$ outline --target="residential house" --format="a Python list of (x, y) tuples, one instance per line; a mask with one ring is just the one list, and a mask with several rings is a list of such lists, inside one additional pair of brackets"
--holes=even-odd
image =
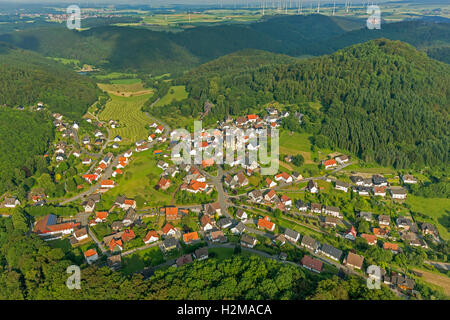
[(301, 259), (301, 262), (302, 266), (309, 270), (319, 273), (321, 273), (323, 265), (322, 261), (319, 260), (306, 255)]
[(359, 176), (351, 176), (350, 179), (354, 184), (358, 186), (362, 186), (364, 181), (363, 177)]
[(286, 195), (282, 195), (281, 198), (281, 202), (284, 206), (288, 207), (292, 206), (292, 200), (288, 197)]
[(201, 261), (202, 260), (208, 259), (208, 247), (203, 247), (194, 251), (194, 256), (197, 260)]
[(226, 217), (225, 218), (219, 219), (216, 224), (217, 224), (218, 227), (223, 229), (224, 228), (229, 228), (232, 224), (232, 220), (230, 218)]
[(165, 252), (175, 249), (178, 247), (178, 242), (175, 238), (171, 237), (169, 237), (163, 241), (161, 245), (161, 249)]
[(244, 223), (240, 222), (239, 223), (235, 225), (235, 226), (231, 228), (231, 232), (234, 234), (242, 234), (246, 229), (246, 227)]
[(93, 212), (95, 208), (95, 204), (94, 200), (90, 199), (84, 204), (84, 209), (86, 213), (91, 213)]
[(221, 215), (221, 210), (220, 203), (216, 202), (214, 203), (210, 203), (205, 205), (204, 209), (206, 213), (207, 214), (212, 217), (213, 215), (214, 217), (217, 213), (220, 217)]
[(291, 183), (293, 181), (292, 176), (291, 176), (285, 172), (283, 172), (281, 173), (276, 175), (275, 178), (276, 181), (280, 181), (286, 183)]
[(350, 239), (348, 240), (354, 241), (356, 239), (357, 233), (354, 227), (353, 225), (348, 231), (347, 230), (344, 236), (345, 239)]
[(387, 186), (387, 180), (384, 176), (380, 175), (376, 175), (372, 176), (372, 181), (375, 186)]
[(299, 200), (295, 200), (295, 205), (298, 210), (302, 212), (306, 212), (308, 208), (307, 204), (302, 201), (303, 200), (297, 199)]
[(313, 193), (317, 193), (319, 190), (317, 183), (313, 180), (309, 180), (306, 188), (309, 192)]
[(374, 186), (372, 190), (374, 195), (374, 196), (378, 196), (385, 197), (386, 193), (386, 187), (382, 186)]
[(395, 254), (399, 252), (399, 246), (397, 244), (393, 243), (385, 242), (384, 245), (384, 249), (387, 250), (391, 250), (394, 254), (395, 252)]
[(314, 252), (315, 252), (318, 250), (320, 246), (320, 242), (311, 237), (307, 235), (304, 235), (301, 242), (301, 246), (306, 248)]
[(335, 184), (335, 189), (340, 190), (346, 192), (348, 192), (348, 190), (350, 186), (348, 183), (340, 181), (336, 181)]
[(15, 207), (20, 205), (21, 204), (19, 200), (17, 198), (13, 197), (8, 197), (10, 198), (5, 198), (4, 202), (3, 203), (4, 207), (9, 208), (15, 208)]
[(377, 239), (376, 235), (365, 234), (365, 233), (360, 236), (365, 239), (368, 243), (370, 245), (375, 245), (377, 243)]
[(266, 183), (268, 188), (273, 188), (278, 185), (276, 184), (278, 183), (276, 183), (272, 180), (270, 178), (266, 178), (265, 181)]
[(324, 165), (325, 169), (330, 169), (337, 166), (337, 161), (333, 159), (328, 159), (330, 160), (326, 160), (321, 163)]
[(266, 215), (263, 219), (259, 219), (257, 223), (258, 227), (258, 228), (263, 229), (269, 230), (270, 231), (274, 231), (275, 227), (275, 224), (271, 222), (269, 217), (267, 216)]
[(342, 213), (340, 212), (340, 208), (331, 206), (324, 206), (322, 211), (324, 212), (322, 213), (329, 215), (342, 219), (343, 217)]
[(415, 285), (415, 281), (412, 279), (400, 274), (393, 273), (391, 277), (391, 284), (405, 291), (410, 292), (414, 289)]
[(88, 234), (87, 229), (88, 228), (84, 227), (77, 230), (73, 233), (74, 238), (79, 242), (80, 241), (82, 241), (89, 238)]
[(299, 181), (303, 179), (303, 176), (299, 173), (295, 171), (291, 173), (291, 175), (294, 181)]
[(135, 200), (131, 199), (128, 199), (124, 196), (121, 195), (117, 196), (114, 204), (124, 210), (128, 210), (130, 208), (136, 209), (136, 204)]
[(417, 179), (412, 176), (407, 174), (408, 175), (403, 175), (401, 178), (404, 184), (415, 184), (417, 183)]
[(223, 243), (227, 241), (227, 239), (224, 234), (221, 230), (217, 230), (215, 231), (211, 231), (209, 235), (209, 239), (213, 242), (218, 242)]
[(256, 244), (257, 243), (257, 239), (249, 235), (245, 234), (244, 233), (241, 237), (241, 242), (240, 240), (241, 246), (249, 248), (253, 248)]
[(438, 238), (439, 234), (437, 229), (434, 225), (427, 222), (423, 223), (422, 222), (421, 227), (422, 233), (426, 235), (431, 235), (437, 238)]
[(157, 232), (153, 230), (150, 230), (147, 234), (143, 240), (145, 244), (149, 244), (159, 240), (159, 237)]
[(166, 236), (175, 236), (176, 234), (176, 230), (171, 224), (167, 223), (162, 229), (163, 234)]
[(121, 268), (121, 255), (119, 254), (115, 255), (114, 255), (107, 258), (107, 264), (113, 271), (117, 271), (118, 270)]
[(98, 254), (96, 250), (94, 249), (90, 249), (86, 251), (85, 250), (84, 255), (86, 260), (88, 264), (91, 264), (97, 260), (99, 259)]
[(361, 270), (363, 265), (364, 257), (363, 257), (352, 252), (349, 252), (347, 256), (344, 260), (344, 265), (348, 266), (349, 267)]
[(378, 222), (380, 226), (389, 226), (390, 224), (390, 216), (386, 215), (379, 215), (378, 218)]
[(337, 225), (338, 223), (339, 225), (339, 220), (335, 217), (326, 216), (324, 222), (326, 227), (327, 226), (336, 227)]
[(108, 216), (108, 212), (106, 211), (102, 211), (100, 212), (96, 212), (95, 221), (96, 223), (100, 223), (105, 222)]
[(346, 155), (340, 155), (342, 156), (335, 157), (335, 160), (341, 165), (342, 165), (348, 162), (349, 161), (349, 157)]
[(366, 212), (362, 211), (359, 213), (359, 217), (363, 219), (368, 222), (372, 222), (373, 218), (372, 217), (372, 213), (370, 212)]
[(353, 187), (353, 192), (354, 192), (358, 193), (361, 196), (369, 196), (370, 188), (368, 187), (362, 186), (358, 186), (354, 188)]
[(407, 195), (407, 193), (405, 189), (401, 188), (390, 188), (389, 191), (393, 199), (402, 199), (400, 200), (406, 199)]
[(251, 201), (258, 202), (256, 203), (260, 203), (264, 200), (263, 195), (260, 190), (254, 190), (250, 192), (249, 191), (248, 195)]
[(138, 220), (138, 216), (136, 212), (133, 208), (129, 208), (126, 213), (122, 221), (122, 222), (125, 227), (129, 226), (134, 223)]
[(213, 229), (214, 226), (212, 221), (208, 214), (203, 214), (200, 220), (201, 226), (202, 224), (203, 231), (208, 231), (212, 229)]
[(324, 243), (319, 251), (322, 254), (336, 261), (340, 261), (342, 255), (342, 251), (330, 245), (325, 243), (325, 245)]
[(284, 234), (284, 235), (286, 239), (295, 243), (300, 239), (300, 234), (296, 231), (292, 230), (288, 228), (286, 228)]
[(128, 230), (124, 230), (121, 236), (122, 241), (124, 242), (128, 242), (134, 239), (135, 238), (135, 234), (133, 230), (131, 229), (126, 229)]
[(191, 233), (187, 233), (183, 234), (183, 240), (185, 244), (190, 244), (199, 240), (199, 237), (197, 232), (189, 232)]
[(243, 210), (244, 209), (238, 208), (236, 212), (236, 218), (240, 220), (245, 222), (248, 218), (248, 217), (247, 213)]
[(114, 181), (110, 180), (102, 180), (101, 183), (101, 188), (110, 189), (110, 188), (114, 188), (116, 184)]
[(270, 190), (265, 194), (264, 199), (265, 201), (270, 202), (274, 201), (277, 197), (277, 196), (274, 190), (272, 189)]
[(318, 214), (322, 213), (322, 205), (317, 203), (311, 203), (310, 206), (310, 211), (314, 213), (318, 213)]

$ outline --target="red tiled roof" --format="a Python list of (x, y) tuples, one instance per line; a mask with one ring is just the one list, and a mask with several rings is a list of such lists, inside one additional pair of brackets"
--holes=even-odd
[(301, 261), (302, 265), (306, 266), (307, 267), (320, 272), (322, 269), (323, 263), (319, 260), (313, 258), (309, 256), (305, 255), (302, 259)]
[(336, 160), (332, 159), (324, 161), (324, 166), (336, 165), (337, 164)]
[(131, 229), (129, 230), (125, 230), (121, 237), (121, 239), (125, 242), (127, 242), (135, 238), (135, 234), (133, 230)]
[(85, 252), (84, 253), (85, 257), (89, 257), (93, 256), (97, 254), (97, 251), (94, 249), (90, 249)]
[(102, 220), (107, 218), (108, 214), (108, 212), (104, 211), (100, 212), (96, 212), (96, 218), (101, 219), (102, 219)]
[(372, 244), (377, 242), (377, 237), (374, 235), (366, 234), (362, 234), (361, 237), (365, 239), (366, 241), (367, 239), (367, 242)]
[(192, 241), (197, 240), (199, 239), (198, 234), (197, 232), (189, 232), (191, 233), (187, 233), (183, 235), (183, 239), (185, 243), (191, 242)]
[(270, 221), (268, 216), (267, 216), (263, 219), (259, 219), (258, 222), (258, 226), (262, 228), (264, 228), (268, 230), (272, 230), (275, 224)]
[(103, 180), (101, 183), (101, 185), (114, 185), (114, 181), (112, 180)]
[(173, 229), (174, 230), (176, 229), (170, 224), (166, 224), (162, 229), (162, 230), (164, 234), (168, 234), (169, 231)]
[(393, 243), (390, 243), (386, 242), (385, 244), (384, 242), (384, 249), (386, 250), (390, 249), (388, 250), (398, 251), (398, 245)]
[(152, 230), (150, 231), (149, 231), (144, 239), (144, 242), (148, 241), (151, 237), (154, 237), (159, 238), (158, 233), (156, 231)]

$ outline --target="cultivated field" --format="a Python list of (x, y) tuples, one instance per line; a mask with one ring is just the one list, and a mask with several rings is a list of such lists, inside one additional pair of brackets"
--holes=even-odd
[(141, 81), (138, 79), (122, 79), (120, 80), (113, 80), (111, 84), (106, 84), (98, 83), (98, 87), (102, 90), (110, 94), (115, 96), (126, 97), (145, 95), (153, 93), (153, 90), (148, 88), (144, 88)]
[(450, 278), (446, 276), (431, 272), (420, 269), (413, 269), (413, 270), (421, 273), (424, 280), (429, 283), (439, 287), (443, 289), (444, 293), (448, 296), (450, 296)]
[(151, 122), (141, 110), (142, 107), (151, 95), (147, 94), (129, 97), (121, 97), (110, 94), (111, 100), (106, 105), (104, 110), (99, 115), (100, 119), (107, 122), (110, 120), (119, 120), (120, 128), (111, 129), (112, 138), (119, 134), (122, 138), (122, 144), (128, 144), (133, 143), (141, 139), (145, 139), (148, 135), (148, 130), (144, 127)]

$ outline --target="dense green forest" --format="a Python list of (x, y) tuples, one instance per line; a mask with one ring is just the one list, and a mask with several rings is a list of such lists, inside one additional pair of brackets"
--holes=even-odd
[(51, 111), (63, 114), (73, 119), (80, 119), (82, 115), (86, 112), (89, 106), (96, 101), (100, 91), (94, 82), (88, 78), (77, 74), (77, 73), (49, 59), (43, 57), (35, 53), (14, 48), (9, 45), (0, 43), (0, 68), (2, 71), (0, 74), (0, 105), (13, 107), (21, 105), (26, 106), (36, 105), (39, 101), (45, 103)]
[(37, 172), (46, 172), (47, 162), (43, 155), (46, 151), (50, 142), (54, 140), (54, 134), (52, 122), (49, 116), (45, 113), (14, 110), (0, 106), (0, 195), (7, 191), (21, 199), (25, 198), (26, 194), (30, 189), (33, 184), (32, 175)]
[[(223, 58), (194, 70), (178, 80), (177, 84), (185, 84), (190, 96), (186, 101), (174, 103), (170, 106), (154, 111), (167, 114), (184, 113), (187, 109), (195, 115), (202, 110), (203, 102), (208, 99), (215, 104), (214, 111), (208, 116), (214, 120), (223, 120), (227, 114), (240, 115), (254, 110), (271, 101), (299, 105), (298, 110), (307, 114), (303, 127), (319, 136), (323, 147), (334, 146), (348, 150), (367, 161), (376, 161), (383, 165), (404, 168), (411, 166), (440, 165), (448, 163), (449, 140), (450, 66), (431, 59), (406, 43), (380, 39), (346, 48), (333, 54), (294, 63), (244, 68), (229, 66), (229, 59)], [(308, 101), (320, 101), (324, 107), (319, 112), (301, 106)], [(315, 126), (307, 126), (315, 116)]]
[[(18, 210), (11, 219), (0, 219), (0, 299), (90, 299), (94, 300), (113, 299), (190, 299), (217, 299), (353, 299), (396, 299), (395, 295), (385, 287), (381, 290), (369, 290), (365, 282), (358, 278), (343, 280), (336, 277), (326, 279), (323, 275), (306, 274), (306, 270), (287, 264), (281, 264), (270, 259), (266, 260), (256, 256), (244, 257), (238, 255), (226, 260), (209, 259), (205, 261), (197, 261), (192, 264), (179, 268), (170, 268), (156, 271), (153, 276), (146, 280), (140, 274), (128, 277), (119, 272), (113, 272), (107, 267), (86, 266), (81, 257), (74, 256), (71, 251), (65, 252), (60, 248), (52, 248), (37, 236), (25, 234), (28, 229), (28, 217)], [(65, 285), (69, 276), (66, 272), (67, 267), (74, 264), (83, 265), (82, 273), (81, 290), (69, 290)]]
[[(448, 23), (436, 23), (420, 21), (409, 21), (385, 24), (381, 30), (367, 30), (364, 19), (335, 17), (313, 14), (315, 15), (282, 16), (268, 17), (252, 24), (227, 24), (223, 25), (191, 28), (176, 33), (152, 31), (144, 28), (110, 26), (108, 20), (101, 20), (87, 26), (91, 29), (80, 31), (69, 30), (63, 26), (42, 26), (17, 32), (0, 31), (0, 41), (7, 42), (24, 49), (36, 51), (46, 56), (73, 59), (108, 70), (115, 71), (139, 72), (157, 74), (182, 72), (200, 64), (239, 50), (248, 49), (257, 49), (294, 56), (304, 56), (328, 54), (350, 45), (381, 37), (408, 42), (417, 48), (427, 52), (434, 58), (448, 62), (448, 49), (450, 44)], [(135, 17), (123, 17), (125, 22)]]

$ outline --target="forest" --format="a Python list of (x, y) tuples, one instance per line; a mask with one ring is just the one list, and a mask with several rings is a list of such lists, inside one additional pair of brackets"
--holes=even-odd
[(74, 120), (80, 120), (90, 105), (96, 101), (100, 92), (94, 81), (77, 73), (62, 65), (32, 52), (14, 48), (10, 45), (0, 43), (0, 67), (2, 71), (0, 74), (0, 106), (16, 107), (21, 105), (25, 107), (36, 105), (38, 102), (42, 102), (53, 112), (57, 112), (67, 116)]
[[(315, 14), (305, 15), (265, 17), (260, 21), (249, 24), (229, 24), (189, 28), (181, 32), (174, 33), (148, 30), (144, 28), (111, 26), (107, 18), (96, 21), (86, 20), (88, 29), (83, 31), (69, 30), (63, 26), (53, 25), (38, 26), (17, 32), (0, 28), (0, 42), (6, 42), (27, 50), (35, 51), (45, 56), (73, 59), (110, 71), (159, 74), (170, 73), (178, 73), (233, 52), (245, 49), (257, 49), (294, 56), (317, 56), (330, 53), (345, 47), (372, 39), (383, 38), (408, 42), (436, 59), (448, 62), (449, 38), (449, 24), (420, 21), (405, 21), (386, 24), (379, 30), (366, 30), (365, 20), (345, 17), (333, 17)], [(132, 17), (122, 17), (122, 21), (134, 21)]]
[[(369, 290), (365, 282), (358, 278), (341, 279), (337, 277), (326, 277), (309, 273), (305, 270), (288, 264), (283, 264), (256, 256), (246, 257), (237, 255), (230, 259), (222, 260), (211, 258), (205, 261), (196, 261), (192, 264), (178, 268), (172, 267), (156, 271), (149, 279), (144, 280), (142, 275), (138, 274), (128, 277), (119, 272), (113, 272), (107, 267), (88, 266), (79, 261), (71, 252), (66, 253), (60, 248), (53, 248), (36, 235), (25, 235), (28, 229), (29, 217), (19, 210), (9, 219), (0, 219), (0, 299), (21, 299), (110, 300), (122, 299), (126, 300), (145, 299), (157, 300), (203, 299), (334, 299), (338, 300), (359, 299), (371, 300), (396, 299), (395, 295), (385, 287), (381, 290)], [(69, 290), (66, 285), (66, 281), (69, 276), (66, 272), (67, 267), (75, 263), (82, 264), (81, 290)]]
[(34, 112), (14, 110), (0, 106), (0, 135), (1, 139), (0, 148), (0, 194), (8, 191), (21, 199), (25, 198), (33, 183), (32, 175), (38, 172), (45, 172), (47, 169), (47, 160), (42, 156), (47, 150), (49, 144), (54, 138), (54, 131), (52, 122), (48, 114), (41, 112)]
[[(228, 64), (228, 59), (224, 57), (192, 71), (176, 81), (177, 84), (184, 84), (190, 95), (186, 101), (173, 103), (169, 107), (154, 111), (167, 114), (184, 113), (188, 110), (194, 115), (202, 111), (203, 104), (208, 98), (214, 105), (214, 111), (208, 115), (211, 121), (222, 120), (228, 115), (241, 115), (256, 111), (263, 114), (262, 106), (272, 101), (298, 106), (299, 111), (307, 113), (309, 120), (316, 117), (314, 126), (303, 126), (305, 130), (309, 130), (326, 146), (339, 147), (357, 155), (365, 161), (375, 161), (382, 165), (400, 168), (431, 166), (442, 166), (448, 162), (449, 142), (450, 66), (429, 58), (406, 43), (384, 39), (378, 39), (346, 48), (332, 54), (293, 63), (267, 64), (260, 67), (252, 66), (240, 68)], [(319, 101), (323, 107), (319, 112), (301, 108), (307, 101)]]

